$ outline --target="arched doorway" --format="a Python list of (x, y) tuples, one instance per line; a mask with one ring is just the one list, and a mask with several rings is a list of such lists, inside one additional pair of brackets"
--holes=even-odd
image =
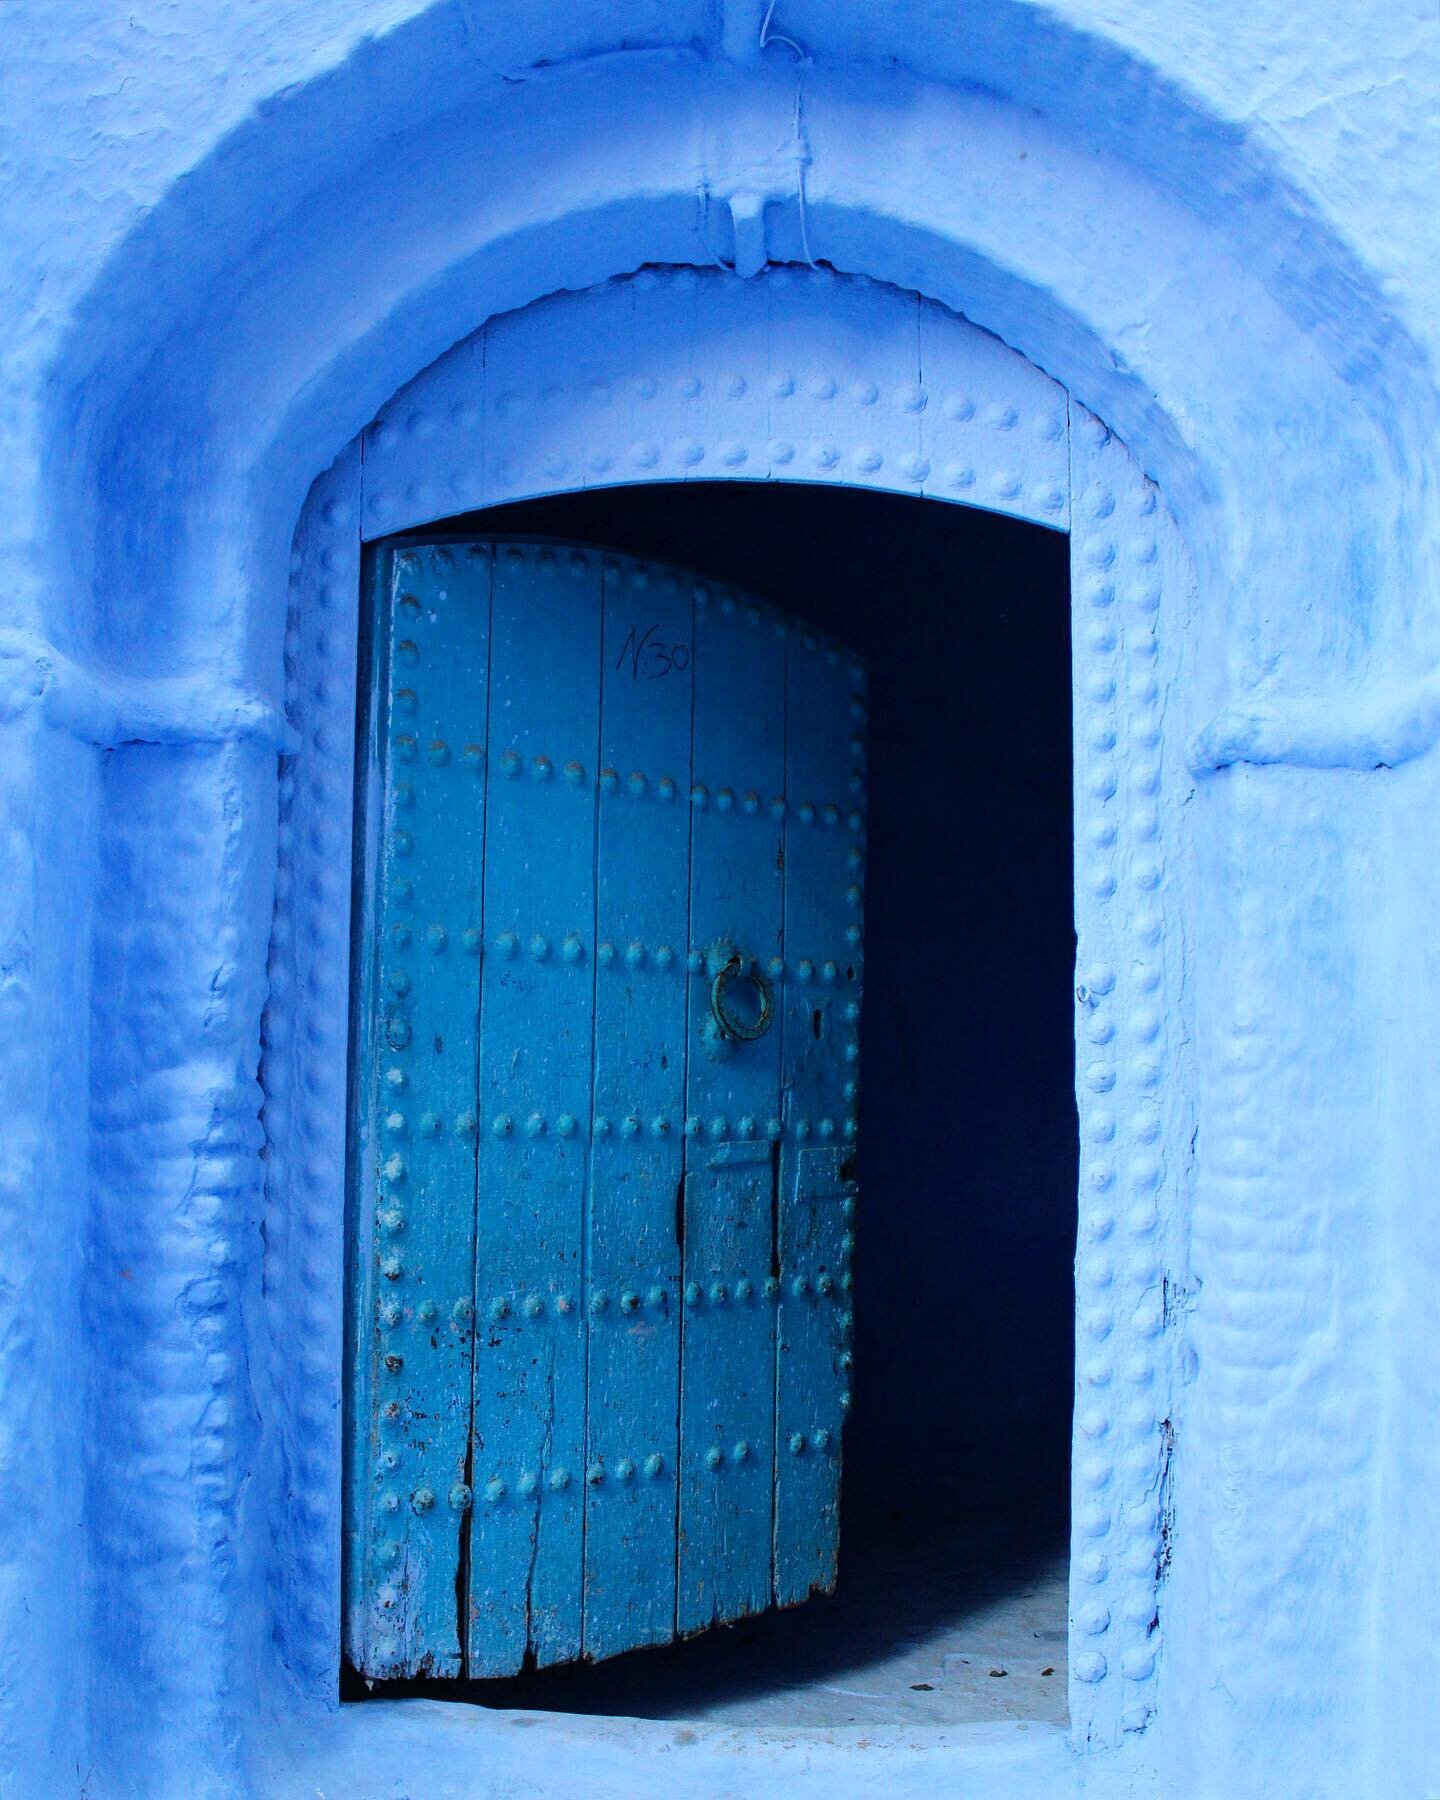
[[(1070, 992), (1074, 967), (1068, 549), (1060, 533), (980, 511), (824, 485), (715, 482), (639, 484), (504, 506), (446, 522), (447, 539), (533, 533), (556, 547), (595, 543), (642, 558), (651, 595), (681, 556), (711, 574), (712, 592), (745, 591), (861, 652), (868, 675), (870, 753), (865, 767), (864, 992), (858, 1154), (859, 1195), (845, 1384), (856, 1402), (824, 1453), (843, 1465), (838, 1588), (799, 1612), (752, 1617), (714, 1637), (589, 1668), (559, 1667), (513, 1680), (346, 1683), (347, 1694), (470, 1699), (489, 1706), (778, 1726), (947, 1726), (981, 1720), (1066, 1719), (1066, 1552), (1073, 1355), (1076, 1153)], [(478, 1362), (492, 1333), (526, 1332), (518, 1308), (496, 1326), (479, 1307)], [(485, 1499), (488, 1465), (472, 1481), (482, 1510), (505, 1509), (509, 1491)], [(589, 1511), (617, 1498), (602, 1462)], [(666, 1573), (651, 1562), (633, 1594), (640, 1605)], [(380, 1233), (385, 1251), (404, 1249), (408, 1280), (415, 1245)], [(574, 651), (585, 630), (541, 635)], [(598, 1562), (606, 1543), (586, 1536), (583, 1561)], [(356, 1474), (392, 1488), (398, 1469)], [(829, 1292), (799, 1297), (812, 1310), (834, 1304)], [(812, 988), (822, 1005), (833, 991), (817, 970)], [(415, 784), (429, 782), (422, 742)], [(517, 978), (532, 977), (521, 940)]]
[[(1181, 551), (1150, 487), (1108, 433), (1023, 360), (937, 306), (876, 285), (777, 270), (756, 283), (664, 271), (542, 304), (486, 327), (401, 393), (335, 468), (314, 488), (298, 538), (293, 618), (297, 714), (316, 691), (339, 722), (353, 703), (353, 612), (362, 541), (516, 495), (720, 470), (729, 480), (808, 480), (972, 500), (996, 512), (1072, 530), (1077, 887), (1080, 970), (1076, 986), (1081, 1152), (1072, 1580), (1071, 1711), (1086, 1738), (1144, 1722), (1155, 1663), (1169, 1448), (1168, 1371), (1161, 1344), (1174, 1209), (1166, 1197), (1188, 1178), (1187, 1089), (1176, 1073), (1184, 1025), (1178, 941), (1163, 913), (1172, 878), (1165, 835), (1187, 778), (1180, 756), (1164, 752), (1164, 708), (1183, 646), (1176, 613), (1188, 589)], [(319, 728), (307, 780), (298, 766), (282, 778), (282, 828), (304, 857), (323, 838), (333, 867), (334, 824), (309, 829), (311, 795), (344, 773), (346, 737)], [(339, 1448), (319, 1440), (294, 1447), (316, 1481), (334, 1480), (320, 1459)], [(335, 1254), (328, 1223), (298, 1262)], [(314, 904), (315, 883), (294, 885), (298, 914)], [(283, 922), (281, 945), (308, 939)]]

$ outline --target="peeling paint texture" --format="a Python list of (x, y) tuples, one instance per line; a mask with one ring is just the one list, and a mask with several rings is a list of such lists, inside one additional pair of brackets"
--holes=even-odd
[[(0, 816), (0, 1083), (0, 1791), (21, 1797), (621, 1793), (1344, 1797), (1440, 1793), (1440, 1711), (1433, 1703), (1440, 1501), (1437, 896), (1440, 352), (1440, 23), (1432, 1), (998, 0), (667, 0), (210, 1), (8, 0), (1, 19)], [(338, 1707), (340, 1317), (355, 632), (361, 536), (546, 488), (721, 474), (888, 485), (1072, 528), (1077, 665), (1078, 1086), (1085, 1134), (1078, 1275), (1072, 1726), (809, 1740), (623, 1721), (540, 1722), (429, 1702)], [(687, 320), (637, 334), (627, 381), (739, 342), (783, 290), (833, 372), (855, 378), (896, 307), (1054, 402), (1055, 438), (990, 430), (972, 464), (916, 435), (691, 426), (672, 385), (647, 426), (575, 407), (507, 489), (454, 371), (499, 332), (526, 392), (560, 386), (600, 342), (595, 306), (665, 304), (688, 278)], [(457, 489), (427, 493), (406, 392), (429, 379)], [(408, 472), (374, 511), (379, 420)], [(1086, 1045), (1113, 1018), (1113, 1054)]]

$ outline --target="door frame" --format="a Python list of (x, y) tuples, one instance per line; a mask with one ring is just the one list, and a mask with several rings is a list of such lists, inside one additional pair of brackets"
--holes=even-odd
[(287, 634), (287, 711), (299, 741), (280, 778), (280, 858), (262, 1058), (277, 1304), (311, 1321), (279, 1405), (281, 1442), (294, 1485), (327, 1509), (327, 1533), (287, 1519), (276, 1551), (284, 1629), (332, 1680), (339, 1661), (340, 1426), (305, 1397), (337, 1390), (343, 1369), (345, 1122), (358, 620), (364, 543), (511, 499), (644, 479), (803, 480), (878, 488), (984, 507), (1071, 534), (1080, 1176), (1072, 1488), (1070, 1711), (1077, 1744), (1116, 1743), (1155, 1712), (1170, 1523), (1170, 1464), (1186, 1311), (1194, 1094), (1180, 873), (1187, 858), (1184, 678), (1193, 578), (1184, 544), (1156, 489), (1108, 429), (1017, 353), (936, 302), (864, 279), (777, 267), (746, 283), (716, 271), (649, 271), (502, 315), (448, 352), (396, 395), (312, 487), (296, 533)]

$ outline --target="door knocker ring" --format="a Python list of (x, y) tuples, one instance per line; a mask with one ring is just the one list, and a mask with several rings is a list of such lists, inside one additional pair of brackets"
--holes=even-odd
[[(772, 983), (752, 959), (745, 959), (737, 952), (725, 962), (713, 979), (710, 995), (710, 1011), (721, 1039), (748, 1042), (757, 1040), (769, 1030), (774, 1014), (774, 993)], [(759, 1016), (751, 1023), (733, 1013), (727, 1002), (728, 989), (737, 981), (747, 981), (753, 984), (760, 997)]]

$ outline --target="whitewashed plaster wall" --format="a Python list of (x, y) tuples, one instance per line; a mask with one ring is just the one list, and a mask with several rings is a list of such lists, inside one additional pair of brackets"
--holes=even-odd
[[(1428, 1689), (1440, 1606), (1440, 1362), (1433, 1350), (1440, 971), (1433, 931), (1440, 633), (1435, 492), (1440, 283), (1432, 189), (1440, 154), (1440, 27), (1428, 3), (1088, 3), (779, 0), (767, 49), (757, 0), (247, 4), (11, 0), (0, 19), (4, 358), (0, 381), (0, 713), (5, 860), (0, 892), (4, 1257), (0, 1264), (0, 1777), (15, 1794), (292, 1792), (361, 1777), (450, 1793), (550, 1781), (539, 1750), (450, 1719), (443, 1739), (373, 1708), (345, 1742), (298, 1715), (267, 1598), (266, 1377), (250, 1351), (318, 1323), (269, 1318), (263, 1271), (259, 1037), (274, 879), (286, 558), (308, 485), (397, 388), (492, 314), (652, 263), (809, 257), (928, 294), (1003, 337), (1109, 424), (1161, 487), (1197, 567), (1195, 861), (1210, 902), (1196, 954), (1198, 1120), (1187, 1430), (1176, 1448), (1177, 1512), (1165, 1678), (1180, 1704), (1114, 1754), (1021, 1766), (994, 1745), (953, 1763), (751, 1762), (748, 1784), (952, 1783), (973, 1793), (1422, 1794), (1440, 1782), (1440, 1729)], [(659, 1751), (620, 1736), (571, 1744), (603, 1793)], [(733, 1791), (735, 1774), (712, 1744), (683, 1767), (694, 1791)]]

